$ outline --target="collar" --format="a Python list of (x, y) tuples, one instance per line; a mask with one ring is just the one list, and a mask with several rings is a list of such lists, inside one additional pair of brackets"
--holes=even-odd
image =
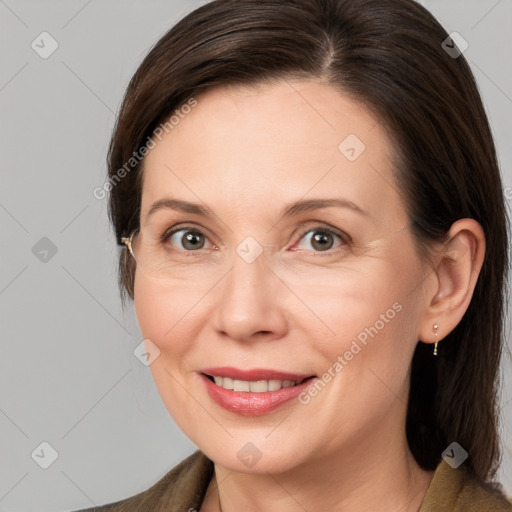
[[(442, 459), (438, 466), (418, 512), (482, 512), (483, 510), (495, 512), (512, 512), (512, 501), (507, 501), (502, 493), (490, 484), (481, 484), (470, 477), (462, 467), (454, 469)], [(148, 510), (143, 506), (150, 506), (153, 512), (166, 512), (170, 510), (191, 511), (197, 512), (201, 507), (207, 489), (214, 472), (214, 463), (201, 450), (197, 450), (192, 454), (183, 460), (148, 490), (132, 498), (140, 498), (141, 510)]]

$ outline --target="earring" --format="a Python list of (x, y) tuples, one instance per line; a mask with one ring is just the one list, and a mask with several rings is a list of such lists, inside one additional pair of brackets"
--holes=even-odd
[(438, 324), (434, 324), (433, 326), (433, 330), (436, 336), (436, 340), (435, 342), (433, 355), (436, 356), (437, 356), (437, 351), (438, 341), (438, 334), (437, 332), (438, 328)]

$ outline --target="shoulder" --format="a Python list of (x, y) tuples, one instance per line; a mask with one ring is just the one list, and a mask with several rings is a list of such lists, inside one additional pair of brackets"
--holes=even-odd
[(506, 497), (498, 484), (482, 483), (473, 478), (461, 467), (454, 469), (442, 459), (436, 470), (419, 512), (483, 512), (512, 512), (512, 501)]
[(458, 509), (463, 510), (468, 512), (485, 510), (491, 512), (512, 512), (512, 500), (506, 496), (499, 485), (487, 484), (483, 484), (479, 483), (474, 480), (467, 477), (468, 478), (459, 495), (457, 503)]
[(200, 450), (196, 450), (193, 454), (183, 460), (162, 477), (159, 481), (146, 490), (125, 499), (90, 508), (77, 510), (73, 512), (159, 512), (179, 510), (185, 512), (190, 509), (199, 508), (213, 473), (213, 463)]

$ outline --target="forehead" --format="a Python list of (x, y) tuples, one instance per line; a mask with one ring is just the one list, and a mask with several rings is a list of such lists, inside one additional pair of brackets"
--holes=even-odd
[[(377, 150), (386, 150), (387, 142), (381, 129), (373, 130), (379, 123), (362, 104), (354, 101), (330, 87), (311, 81), (283, 81), (270, 85), (236, 86), (225, 86), (206, 91), (197, 97), (197, 106), (172, 128), (173, 137), (168, 137), (169, 147), (191, 143), (211, 152), (214, 148), (208, 144), (210, 140), (223, 144), (219, 151), (226, 158), (225, 149), (248, 151), (259, 147), (265, 149), (260, 153), (262, 159), (267, 153), (274, 157), (278, 154), (289, 160), (295, 153), (297, 160), (310, 156), (306, 161), (316, 160), (317, 154), (311, 151), (315, 147), (338, 157), (338, 145), (349, 134), (356, 135), (369, 146)], [(204, 137), (200, 141), (199, 133)]]
[(215, 204), (228, 201), (232, 206), (260, 208), (299, 199), (305, 196), (342, 196), (375, 213), (380, 209), (398, 207), (396, 190), (392, 186), (392, 149), (381, 125), (368, 109), (332, 88), (312, 81), (284, 81), (272, 85), (219, 87), (207, 91), (196, 97), (197, 105), (181, 116), (179, 121), (155, 143), (144, 159), (143, 209), (165, 195), (196, 202), (203, 201), (215, 210)]

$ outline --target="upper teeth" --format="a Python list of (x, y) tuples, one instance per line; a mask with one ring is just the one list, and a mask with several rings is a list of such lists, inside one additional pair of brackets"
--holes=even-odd
[(285, 380), (284, 381), (278, 380), (270, 380), (248, 381), (233, 379), (227, 377), (213, 376), (215, 383), (225, 389), (244, 392), (254, 392), (259, 393), (278, 390), (282, 388), (294, 386), (301, 383), (304, 379), (299, 381)]

